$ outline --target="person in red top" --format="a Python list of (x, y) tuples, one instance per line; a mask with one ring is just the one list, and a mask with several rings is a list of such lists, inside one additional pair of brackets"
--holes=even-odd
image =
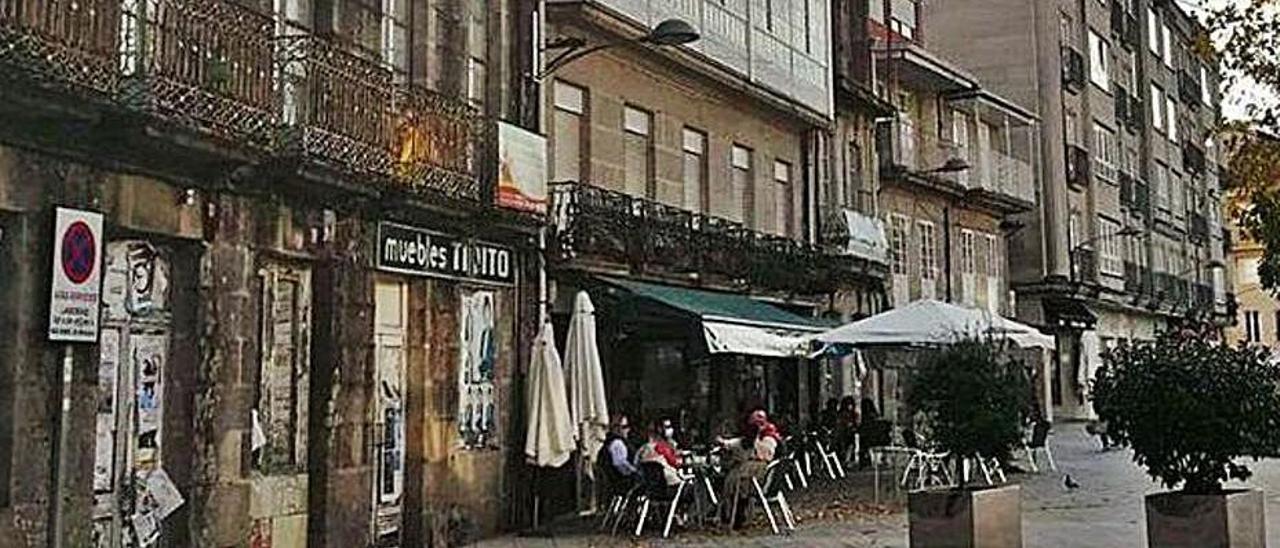
[(649, 462), (662, 464), (663, 468), (663, 476), (667, 484), (671, 486), (679, 485), (682, 480), (679, 473), (681, 459), (675, 448), (674, 441), (674, 428), (670, 419), (663, 419), (655, 422), (649, 433), (648, 441), (641, 448), (637, 454), (637, 463), (644, 463)]

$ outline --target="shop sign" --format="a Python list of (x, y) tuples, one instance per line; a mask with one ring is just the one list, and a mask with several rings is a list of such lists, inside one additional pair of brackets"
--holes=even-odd
[(503, 285), (513, 285), (515, 280), (515, 253), (509, 248), (493, 244), (389, 222), (381, 222), (378, 227), (377, 244), (377, 268), (386, 271), (419, 276), (435, 277)]
[(57, 208), (55, 217), (48, 336), (50, 341), (97, 343), (99, 330), (102, 256), (102, 214), (67, 208)]
[(498, 134), (499, 140), (499, 162), (496, 200), (499, 206), (534, 213), (545, 214), (547, 209), (547, 192), (546, 139), (542, 136), (511, 124), (500, 122)]

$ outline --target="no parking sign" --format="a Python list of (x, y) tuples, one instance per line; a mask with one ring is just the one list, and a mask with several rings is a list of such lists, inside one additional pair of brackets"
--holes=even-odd
[(97, 342), (99, 329), (102, 252), (102, 214), (67, 208), (56, 208), (49, 325), (49, 340), (54, 341), (79, 342)]

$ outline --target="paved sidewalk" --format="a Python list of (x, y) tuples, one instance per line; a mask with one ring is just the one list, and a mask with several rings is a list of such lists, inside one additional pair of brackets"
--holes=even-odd
[[(1144, 494), (1163, 490), (1132, 462), (1129, 450), (1100, 451), (1095, 439), (1087, 435), (1080, 424), (1059, 425), (1050, 441), (1061, 472), (1011, 476), (1023, 486), (1023, 535), (1027, 547), (1062, 548), (1124, 548), (1145, 546)], [(512, 536), (484, 541), (477, 546), (485, 548), (570, 548), (604, 546), (684, 546), (817, 547), (883, 548), (908, 546), (906, 517), (898, 505), (895, 512), (884, 514), (823, 509), (823, 503), (832, 504), (819, 493), (794, 495), (793, 506), (802, 519), (797, 531), (788, 537), (776, 537), (761, 529), (735, 534), (683, 532), (668, 540), (652, 538), (637, 539), (586, 534), (563, 533), (553, 538), (525, 538)], [(1256, 474), (1249, 484), (1267, 491), (1268, 545), (1280, 546), (1280, 460), (1247, 463)], [(863, 473), (839, 494), (845, 509), (870, 498), (869, 479)], [(1062, 474), (1070, 474), (1082, 487), (1070, 491), (1063, 486)]]

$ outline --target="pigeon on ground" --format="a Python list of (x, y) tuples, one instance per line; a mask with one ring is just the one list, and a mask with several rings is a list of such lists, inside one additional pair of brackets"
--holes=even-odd
[(1078, 488), (1081, 486), (1069, 475), (1063, 475), (1063, 484), (1065, 488), (1069, 490), (1073, 490)]

